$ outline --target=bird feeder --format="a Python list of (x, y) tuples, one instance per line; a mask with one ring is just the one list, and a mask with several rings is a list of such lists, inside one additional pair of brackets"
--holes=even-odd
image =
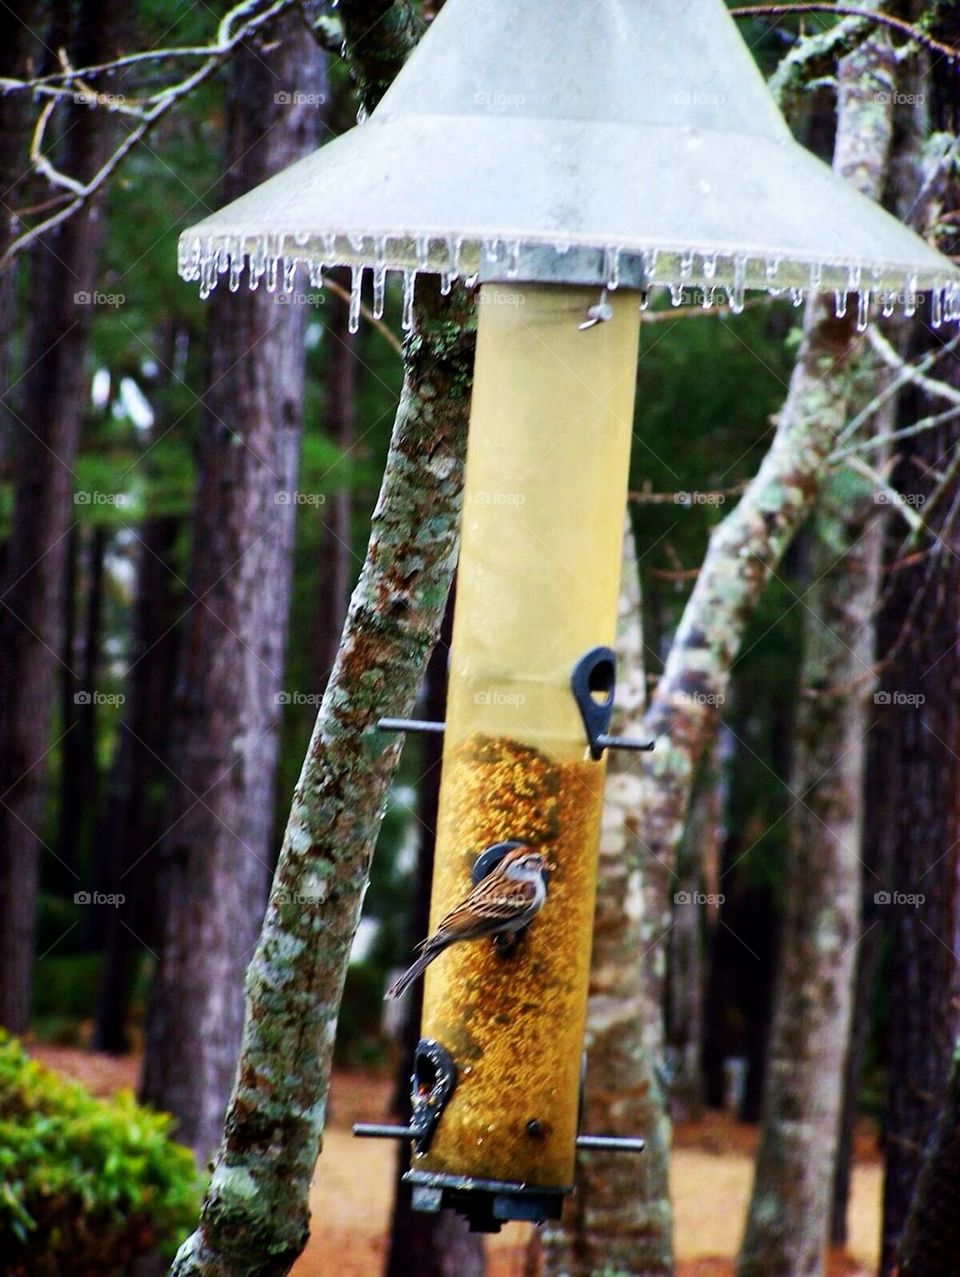
[(316, 287), (328, 266), (352, 267), (351, 329), (358, 327), (366, 271), (372, 276), (372, 311), (382, 314), (388, 271), (402, 273), (403, 326), (412, 327), (414, 288), (462, 280), (479, 291), (479, 319), (446, 725), (382, 719), (380, 729), (445, 731), (431, 922), (435, 925), (516, 841), (545, 851), (552, 865), (543, 909), (513, 946), (464, 942), (445, 951), (427, 971), (410, 1128), (366, 1128), (411, 1140), (414, 1204), (428, 1211), (454, 1205), (478, 1228), (495, 1229), (505, 1219), (555, 1218), (572, 1186), (577, 1144), (637, 1149), (642, 1144), (580, 1133), (578, 1107), (605, 756), (608, 749), (645, 747), (607, 735), (614, 694), (614, 642), (640, 316), (654, 288), (740, 312), (747, 289), (804, 298), (829, 292), (862, 330), (872, 313), (929, 304), (932, 324), (960, 318), (960, 275), (951, 263), (794, 142), (721, 0), (524, 0), (449, 0), (370, 119), (182, 234), (179, 270), (206, 294), (220, 281), (289, 291), (301, 269)]

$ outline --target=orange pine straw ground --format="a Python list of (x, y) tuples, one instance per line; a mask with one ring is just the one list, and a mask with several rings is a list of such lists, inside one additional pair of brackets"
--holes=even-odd
[[(390, 1078), (352, 1071), (335, 1074), (324, 1151), (318, 1165), (312, 1193), (312, 1234), (307, 1250), (293, 1270), (293, 1277), (379, 1277), (390, 1210), (394, 1149), (393, 1142), (355, 1140), (349, 1132), (353, 1121), (384, 1119), (391, 1086)], [(711, 1112), (700, 1122), (676, 1127), (672, 1165), (672, 1186), (676, 1217), (677, 1277), (732, 1277), (732, 1263), (739, 1241), (751, 1185), (756, 1130)], [(867, 1277), (877, 1271), (882, 1169), (871, 1130), (865, 1127), (859, 1134), (850, 1219), (851, 1235), (848, 1254), (831, 1254), (827, 1277)], [(82, 1081), (99, 1095), (135, 1085), (138, 1062), (132, 1057), (120, 1060), (66, 1047), (36, 1046), (32, 1053), (47, 1065)], [(490, 1241), (489, 1277), (522, 1277), (528, 1225), (511, 1224)]]

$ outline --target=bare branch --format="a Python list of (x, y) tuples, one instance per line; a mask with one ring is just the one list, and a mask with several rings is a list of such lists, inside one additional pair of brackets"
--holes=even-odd
[(872, 325), (868, 331), (868, 339), (875, 352), (881, 357), (888, 366), (902, 373), (906, 380), (918, 386), (931, 396), (942, 398), (953, 404), (960, 404), (960, 390), (943, 381), (927, 377), (917, 368), (910, 365), (898, 353), (878, 328)]
[[(124, 159), (170, 109), (216, 72), (237, 46), (263, 26), (294, 5), (298, 0), (276, 0), (261, 11), (256, 11), (257, 0), (244, 0), (223, 18), (218, 31), (219, 43), (208, 50), (206, 60), (186, 78), (155, 95), (152, 106), (143, 112), (140, 124), (130, 132), (99, 170), (84, 184), (54, 170), (37, 149), (37, 157), (31, 146), (31, 156), (52, 183), (75, 191), (75, 197), (59, 211), (35, 225), (15, 239), (0, 258), (0, 271), (7, 268), (16, 257), (38, 239), (77, 212), (112, 175)], [(41, 137), (52, 105), (46, 103), (33, 138), (36, 144)], [(65, 65), (60, 77), (77, 77), (63, 58)], [(251, 17), (234, 31), (234, 23), (246, 13)]]
[(833, 14), (837, 16), (861, 18), (896, 31), (925, 48), (953, 60), (960, 60), (960, 50), (935, 39), (913, 24), (893, 16), (858, 6), (828, 3), (794, 3), (790, 4), (765, 4), (736, 7), (730, 10), (731, 16), (738, 18), (769, 16), (777, 17), (816, 12)]

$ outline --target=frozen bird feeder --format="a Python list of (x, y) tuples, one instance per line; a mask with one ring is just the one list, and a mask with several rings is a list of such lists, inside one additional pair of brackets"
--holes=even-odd
[[(739, 311), (747, 289), (805, 297), (830, 291), (862, 329), (873, 311), (913, 310), (929, 294), (932, 324), (960, 317), (960, 275), (953, 265), (794, 142), (721, 0), (524, 0), (449, 0), (371, 118), (187, 231), (180, 240), (180, 270), (207, 294), (225, 274), (229, 285), (290, 289), (301, 267), (316, 287), (328, 265), (353, 267), (351, 327), (358, 325), (365, 269), (372, 272), (373, 313), (381, 314), (388, 270), (403, 273), (403, 327), (411, 327), (415, 280), (426, 273), (479, 286), (480, 306), (432, 907), (433, 926), (495, 861), (505, 842), (523, 841), (546, 851), (553, 865), (544, 909), (510, 952), (485, 941), (455, 945), (427, 971), (421, 1043), (414, 1064), (414, 1115), (410, 1128), (366, 1128), (412, 1141), (414, 1200), (424, 1210), (454, 1205), (479, 1228), (495, 1229), (503, 1219), (556, 1217), (572, 1184), (576, 1145), (641, 1146), (578, 1133), (578, 1106), (605, 749), (642, 745), (606, 736), (613, 697), (613, 652), (640, 311), (654, 287)], [(380, 728), (443, 730), (443, 725), (382, 719)]]

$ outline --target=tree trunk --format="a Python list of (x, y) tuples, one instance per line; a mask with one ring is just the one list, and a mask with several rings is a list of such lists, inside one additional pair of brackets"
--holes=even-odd
[[(773, 1027), (766, 1074), (763, 1120), (751, 1202), (737, 1277), (810, 1277), (823, 1272), (830, 1214), (830, 1190), (837, 1141), (854, 984), (855, 951), (859, 935), (861, 821), (865, 740), (870, 724), (866, 698), (873, 692), (871, 620), (877, 597), (881, 535), (872, 485), (844, 469), (830, 477), (818, 499), (810, 541), (804, 664), (792, 788), (799, 801), (793, 809), (787, 868), (787, 905)], [(876, 199), (882, 191), (890, 142), (895, 61), (886, 35), (866, 41), (839, 63), (836, 168), (858, 178), (859, 188)], [(866, 395), (878, 388), (876, 375), (865, 379)], [(889, 86), (885, 95), (877, 93), (877, 83)]]
[(417, 306), (417, 326), (406, 347), (406, 377), (364, 567), (352, 597), (337, 662), (325, 692), (295, 795), (257, 952), (247, 974), (247, 1010), (242, 1053), (222, 1143), (197, 1232), (183, 1245), (173, 1270), (177, 1277), (274, 1277), (287, 1272), (306, 1242), (309, 1186), (320, 1148), (337, 1018), (346, 970), (389, 783), (399, 757), (400, 741), (375, 727), (379, 717), (409, 715), (440, 625), (456, 557), (473, 349), (472, 305), (459, 288), (446, 298), (425, 282)]
[(148, 518), (140, 528), (130, 665), (126, 687), (126, 699), (111, 775), (105, 816), (98, 829), (99, 858), (108, 871), (104, 891), (125, 896), (124, 906), (109, 910), (101, 981), (93, 1043), (95, 1049), (121, 1055), (129, 1049), (127, 1020), (132, 982), (144, 953), (153, 954), (158, 943), (155, 904), (155, 849), (165, 828), (166, 796), (169, 785), (170, 716), (166, 709), (173, 703), (182, 595), (175, 552), (182, 522), (179, 516), (159, 515)]
[[(178, 1137), (206, 1160), (218, 1142), (243, 1028), (243, 972), (256, 943), (272, 862), (272, 821), (283, 664), (288, 612), (303, 390), (305, 309), (293, 303), (279, 307), (273, 293), (219, 291), (211, 302), (211, 385), (205, 397), (189, 591), (192, 603), (185, 628), (174, 710), (170, 830), (162, 846), (161, 907), (164, 913), (159, 965), (150, 998), (142, 1097), (176, 1116)], [(228, 107), (226, 201), (253, 187), (315, 147), (321, 129), (316, 107), (301, 104), (303, 95), (277, 94), (277, 85), (305, 84), (313, 93), (324, 86), (322, 57), (298, 12), (293, 12), (233, 59)]]
[(900, 1252), (900, 1263), (893, 1270), (897, 1277), (954, 1277), (957, 1271), (957, 1258), (960, 1253), (960, 1109), (960, 1041), (955, 1046), (947, 1093), (918, 1181), (905, 1226)]
[[(585, 1132), (645, 1137), (648, 1146), (641, 1155), (596, 1152), (577, 1156), (576, 1191), (559, 1224), (546, 1224), (542, 1230), (543, 1272), (551, 1277), (589, 1277), (609, 1269), (628, 1277), (672, 1273), (668, 1164), (670, 1129), (658, 1066), (664, 1052), (660, 1005), (651, 1003), (640, 962), (628, 960), (630, 954), (642, 954), (661, 940), (659, 907), (649, 914), (645, 877), (647, 864), (639, 834), (641, 795), (640, 755), (614, 750), (608, 763), (600, 847), (600, 860), (586, 1032), (587, 1074), (582, 1127)], [(611, 730), (616, 734), (640, 735), (646, 698), (638, 569), (632, 528), (628, 522), (625, 536), (617, 643), (618, 669), (615, 719)]]
[[(51, 718), (55, 695), (57, 654), (61, 649), (62, 599), (67, 541), (73, 519), (73, 470), (87, 386), (84, 367), (101, 234), (101, 200), (95, 198), (81, 211), (42, 238), (33, 255), (32, 312), (23, 379), (12, 518), (0, 615), (0, 789), (0, 1025), (18, 1033), (26, 1028), (29, 1013), (35, 919)], [(68, 172), (86, 181), (105, 159), (115, 130), (108, 114), (73, 105), (61, 107), (64, 123), (59, 164)], [(116, 0), (92, 0), (78, 9), (73, 39), (47, 42), (55, 49), (66, 42), (78, 66), (117, 56), (117, 33), (124, 9)]]
[[(348, 464), (334, 492), (329, 495), (325, 504), (319, 552), (319, 567), (315, 685), (320, 693), (324, 689), (335, 662), (353, 575), (351, 525), (353, 490)], [(354, 427), (357, 357), (348, 331), (349, 303), (330, 289), (326, 296), (327, 317), (326, 338), (329, 344), (324, 385), (325, 426), (327, 435), (347, 459), (354, 442)], [(332, 278), (349, 288), (349, 270), (331, 271)]]
[[(397, 1144), (393, 1207), (384, 1277), (482, 1277), (485, 1270), (484, 1235), (470, 1232), (467, 1220), (453, 1212), (428, 1213), (412, 1210), (410, 1189), (401, 1179), (410, 1166), (410, 1146), (405, 1141)], [(443, 746), (441, 736), (425, 735), (422, 739), (421, 774), (418, 799), (420, 832), (413, 913), (410, 930), (410, 948), (428, 934), (431, 890)], [(411, 1064), (420, 1035), (423, 995), (423, 981), (414, 983), (405, 1000), (401, 1057), (391, 1114), (398, 1124), (407, 1126), (411, 1115), (410, 1092)], [(425, 675), (423, 702), (418, 710), (427, 721), (443, 721), (445, 716), (448, 656), (452, 633), (453, 595), (451, 590), (442, 632)]]

